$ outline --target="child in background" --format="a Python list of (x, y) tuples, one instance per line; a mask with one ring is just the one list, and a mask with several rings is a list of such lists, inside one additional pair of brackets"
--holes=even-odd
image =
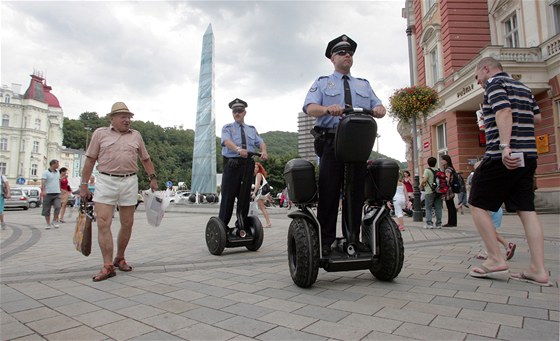
[[(494, 212), (490, 211), (489, 212), (493, 222), (493, 224), (496, 229), (496, 237), (499, 242), (503, 245), (506, 250), (506, 260), (510, 260), (513, 256), (516, 248), (516, 244), (507, 241), (504, 237), (499, 234), (497, 229), (501, 227), (503, 212), (501, 206), (498, 211)], [(479, 252), (476, 258), (478, 259), (485, 260), (487, 259), (487, 254), (485, 250)]]
[(408, 199), (408, 193), (406, 188), (403, 183), (403, 179), (400, 175), (397, 185), (397, 189), (393, 198), (393, 206), (397, 220), (398, 226), (400, 231), (405, 231), (404, 223), (404, 219), (403, 208), (407, 207)]

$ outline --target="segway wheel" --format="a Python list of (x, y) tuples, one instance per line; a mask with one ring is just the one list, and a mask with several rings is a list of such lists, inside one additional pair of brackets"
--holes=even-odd
[(217, 217), (211, 217), (206, 227), (206, 234), (205, 232), (207, 246), (210, 253), (214, 255), (221, 255), (226, 245), (227, 239), (226, 232), (228, 227)]
[(379, 257), (375, 260), (370, 269), (370, 272), (378, 279), (382, 281), (390, 281), (398, 276), (402, 268), (404, 260), (404, 249), (402, 236), (395, 221), (385, 214), (381, 219), (379, 224), (378, 237)]
[(295, 218), (291, 223), (289, 227), (287, 241), (289, 268), (292, 279), (295, 284), (300, 287), (305, 288), (311, 287), (317, 278), (319, 266), (319, 241), (317, 231), (313, 225), (305, 219), (301, 218)]
[(254, 216), (249, 216), (247, 219), (247, 223), (248, 223), (253, 235), (253, 242), (251, 245), (247, 245), (246, 248), (250, 251), (256, 251), (262, 246), (264, 238), (264, 233), (262, 225), (258, 217)]

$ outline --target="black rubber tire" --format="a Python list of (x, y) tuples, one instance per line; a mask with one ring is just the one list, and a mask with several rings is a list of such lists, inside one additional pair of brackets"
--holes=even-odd
[(318, 275), (319, 265), (319, 241), (317, 231), (310, 222), (303, 218), (295, 218), (289, 226), (287, 242), (289, 268), (292, 279), (295, 284), (300, 287), (305, 288), (311, 287), (316, 280)]
[(205, 235), (206, 237), (206, 242), (209, 252), (214, 255), (221, 255), (226, 245), (227, 239), (226, 232), (228, 227), (217, 217), (211, 217), (208, 223), (207, 223)]
[(23, 210), (28, 210), (30, 208), (28, 207), (23, 207)]
[(387, 214), (381, 218), (377, 235), (378, 236), (379, 258), (375, 260), (370, 269), (370, 272), (378, 279), (382, 281), (390, 281), (397, 277), (402, 269), (404, 258), (404, 248), (402, 236), (395, 221)]
[(253, 216), (249, 216), (247, 219), (247, 223), (248, 223), (250, 228), (253, 235), (253, 244), (245, 246), (250, 251), (256, 251), (262, 246), (264, 238), (264, 233), (262, 225), (258, 217)]

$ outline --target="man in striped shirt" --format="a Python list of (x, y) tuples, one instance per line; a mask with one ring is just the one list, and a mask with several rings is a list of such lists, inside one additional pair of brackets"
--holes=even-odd
[(521, 273), (511, 274), (512, 279), (527, 281), (539, 285), (550, 285), (547, 271), (544, 266), (544, 243), (543, 230), (535, 211), (533, 186), (534, 176), (537, 165), (537, 154), (534, 127), (541, 119), (540, 110), (530, 89), (504, 72), (501, 64), (492, 57), (485, 57), (477, 64), (475, 75), (476, 80), (485, 90), (482, 108), (484, 120), (487, 147), (484, 159), (479, 167), (474, 172), (469, 200), (474, 222), (486, 246), (488, 257), (481, 266), (475, 267), (469, 272), (472, 277), (483, 278), (498, 274), (508, 274), (509, 266), (501, 252), (488, 211), (497, 211), (504, 202), (507, 210), (518, 214), (524, 227), (531, 256), (531, 263), (528, 269)]

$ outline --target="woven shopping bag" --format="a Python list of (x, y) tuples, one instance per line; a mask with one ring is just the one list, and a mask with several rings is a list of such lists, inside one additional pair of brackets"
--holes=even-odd
[(93, 204), (90, 202), (83, 202), (81, 204), (76, 222), (76, 225), (73, 240), (76, 250), (85, 256), (89, 256), (91, 252), (92, 240), (92, 223), (95, 219), (93, 212)]

